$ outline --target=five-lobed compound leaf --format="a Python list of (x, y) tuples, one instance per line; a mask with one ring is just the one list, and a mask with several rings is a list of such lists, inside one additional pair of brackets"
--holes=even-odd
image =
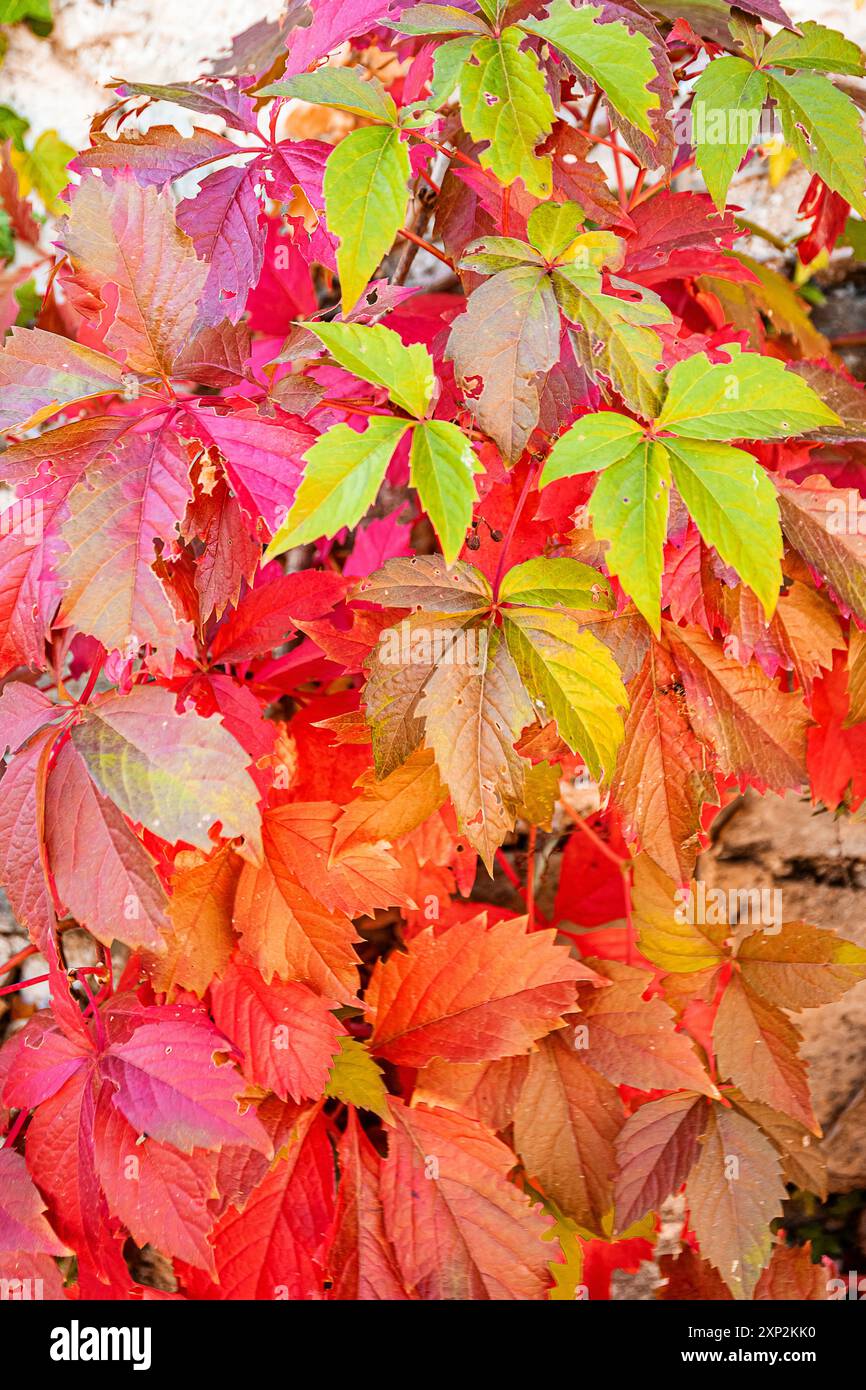
[(780, 438), (827, 420), (834, 414), (804, 382), (794, 380), (779, 361), (730, 348), (730, 363), (712, 363), (701, 353), (676, 364), (669, 373), (663, 405), (651, 432), (644, 435), (634, 421), (610, 411), (583, 417), (556, 442), (542, 473), (541, 486), (581, 472), (602, 470), (589, 505), (595, 536), (609, 543), (605, 560), (658, 637), (660, 620), (663, 549), (667, 534), (670, 489), (673, 482), (705, 539), (758, 595), (768, 620), (773, 616), (781, 586), (782, 539), (775, 488), (754, 457), (721, 441), (738, 438)]
[[(785, 1181), (822, 1194), (828, 1185), (792, 1011), (833, 1001), (866, 974), (866, 950), (799, 921), (749, 931), (753, 889), (711, 917), (694, 869), (722, 788), (810, 788), (825, 804), (859, 804), (866, 562), (857, 489), (840, 485), (866, 415), (854, 380), (787, 356), (829, 352), (799, 301), (732, 249), (737, 228), (698, 194), (658, 193), (617, 154), (617, 193), (576, 126), (602, 101), (641, 170), (673, 167), (674, 74), (653, 20), (618, 6), (484, 0), (470, 9), (389, 0), (305, 0), (287, 26), (255, 25), (219, 67), (240, 75), (125, 88), (74, 167), (58, 266), (40, 306), (11, 263), (0, 323), (37, 319), (0, 347), (0, 426), (27, 434), (2, 455), (14, 499), (0, 517), (0, 736), (4, 749), (0, 871), (14, 916), (46, 957), (51, 1003), (0, 1051), (0, 1127), (7, 1136), (0, 1229), (0, 1274), (43, 1279), (48, 1297), (140, 1297), (125, 1241), (174, 1259), (179, 1297), (214, 1299), (563, 1299), (636, 1257), (664, 1199), (684, 1185), (697, 1256), (677, 1286), (705, 1297), (811, 1294), (815, 1281), (769, 1257)], [(863, 215), (864, 146), (846, 81), (864, 71), (857, 45), (817, 24), (794, 28), (774, 0), (743, 0), (782, 28), (771, 40), (750, 20), (688, 16), (714, 51), (693, 91), (691, 140), (718, 209), (768, 99), (814, 179), (807, 200), (812, 250), (833, 239), (848, 200)], [(23, 195), (45, 152), (44, 204), (68, 178), (48, 136), (1, 173), (0, 251), (42, 246)], [(607, 779), (612, 801), (570, 845), (551, 917), (538, 875), (556, 870), (554, 801), (580, 815), (586, 782)], [(123, 982), (67, 972), (73, 922), (105, 959), (117, 939), (134, 953)], [(527, 920), (478, 903), (477, 859), (526, 878)], [(164, 99), (243, 136), (151, 125), (150, 103)], [(415, 252), (428, 245), (464, 278), (420, 292)], [(553, 938), (603, 928), (603, 960), (586, 965)], [(621, 962), (624, 917), (653, 973)], [(328, 140), (294, 138), (323, 119), (297, 102), (329, 107)], [(390, 30), (406, 62), (372, 65)], [(188, 172), (199, 185), (176, 206), (169, 185)]]

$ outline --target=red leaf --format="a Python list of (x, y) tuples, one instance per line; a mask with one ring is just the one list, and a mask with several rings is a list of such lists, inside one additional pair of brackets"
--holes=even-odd
[(242, 1057), (242, 1069), (248, 1079), (276, 1093), (282, 1100), (316, 1098), (322, 1094), (343, 1028), (332, 1013), (328, 1002), (301, 983), (274, 981), (267, 985), (257, 969), (237, 960), (229, 966), (222, 979), (214, 982), (211, 988), (212, 1013), (217, 1027), (237, 1045)]

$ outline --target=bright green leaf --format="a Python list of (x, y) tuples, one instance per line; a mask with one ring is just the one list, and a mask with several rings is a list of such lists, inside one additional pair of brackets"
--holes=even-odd
[(307, 452), (305, 473), (289, 513), (265, 552), (265, 561), (297, 545), (335, 534), (343, 528), (355, 526), (375, 499), (389, 462), (409, 422), (391, 417), (377, 416), (371, 418), (363, 434), (342, 423), (335, 425), (317, 440)]
[(490, 169), (503, 184), (509, 184), (521, 177), (528, 191), (541, 199), (549, 197), (552, 187), (552, 163), (550, 155), (536, 155), (536, 147), (551, 131), (554, 119), (554, 109), (534, 52), (519, 49), (524, 35), (511, 26), (498, 38), (480, 38), (473, 44), (469, 59), (459, 74), (463, 124), (474, 140), (488, 143), (477, 155), (483, 167)]
[(604, 468), (629, 454), (644, 431), (635, 421), (616, 412), (608, 411), (585, 416), (576, 422), (555, 444), (542, 471), (539, 486), (543, 487), (564, 477), (596, 471)]
[(533, 210), (527, 221), (527, 237), (534, 248), (548, 261), (552, 261), (564, 253), (577, 236), (585, 219), (582, 209), (576, 203), (542, 203)]
[(669, 502), (670, 464), (667, 450), (661, 442), (645, 439), (626, 457), (611, 465), (600, 474), (590, 502), (590, 515), (595, 536), (609, 543), (605, 558), (609, 570), (617, 575), (624, 589), (657, 635), (660, 631), (661, 581)]
[(54, 130), (47, 130), (40, 135), (30, 151), (11, 148), (10, 160), (18, 175), (20, 196), (25, 197), (35, 189), (47, 210), (58, 214), (64, 210), (57, 197), (65, 188), (69, 180), (66, 166), (76, 155), (76, 150), (62, 141)]
[(813, 174), (819, 175), (828, 186), (847, 200), (861, 215), (866, 216), (866, 163), (866, 152), (859, 111), (851, 99), (820, 74), (801, 72), (790, 75), (773, 69), (769, 74), (771, 93), (776, 99), (785, 141)]
[(809, 19), (799, 25), (799, 34), (787, 29), (780, 30), (768, 43), (763, 53), (763, 63), (821, 72), (857, 76), (863, 75), (864, 61), (859, 45), (836, 31)]
[(268, 85), (259, 92), (257, 96), (296, 98), (314, 104), (337, 108), (386, 125), (396, 125), (398, 114), (394, 100), (376, 77), (364, 76), (364, 69), (326, 66), (313, 72), (301, 74)]
[(0, 103), (0, 142), (12, 141), (14, 147), (18, 150), (25, 150), (23, 136), (29, 128), (30, 122), (22, 117), (9, 106)]
[(724, 55), (707, 64), (696, 83), (691, 111), (693, 145), (696, 151), (696, 163), (704, 178), (707, 188), (717, 207), (724, 210), (728, 187), (755, 136), (768, 89), (767, 75), (739, 57)]
[(10, 219), (4, 208), (0, 208), (0, 262), (9, 262), (15, 257), (15, 241)]
[(394, 403), (416, 417), (422, 418), (429, 405), (435, 380), (433, 363), (429, 353), (422, 343), (405, 346), (397, 333), (381, 324), (367, 325), (340, 322), (318, 323), (309, 322), (304, 326), (317, 336), (337, 362), (358, 377), (386, 389)]
[(340, 240), (337, 258), (344, 315), (353, 308), (386, 252), (390, 249), (406, 215), (410, 169), (409, 154), (397, 131), (386, 126), (371, 126), (354, 130), (338, 143), (328, 158), (325, 171), (324, 190), (328, 227)]
[(473, 34), (438, 43), (435, 49), (429, 102), (432, 107), (438, 108), (459, 88), (462, 71), (469, 60), (475, 39)]
[(768, 621), (775, 609), (782, 581), (781, 560), (783, 549), (776, 490), (769, 476), (752, 455), (726, 444), (708, 441), (667, 439), (665, 444), (670, 454), (673, 479), (682, 499), (705, 540), (754, 592), (761, 601)]
[(440, 541), (446, 562), (449, 566), (453, 563), (464, 543), (476, 496), (474, 475), (482, 466), (467, 437), (456, 425), (441, 421), (427, 421), (414, 427), (410, 459), (410, 483), (416, 490)]
[(668, 374), (666, 398), (656, 424), (681, 436), (696, 439), (766, 439), (791, 437), (827, 425), (839, 423), (838, 416), (821, 401), (811, 387), (777, 359), (755, 353), (742, 353), (737, 345), (727, 345), (732, 361), (711, 363), (705, 354), (697, 354), (675, 365)]
[(656, 138), (649, 117), (651, 111), (661, 105), (658, 95), (648, 89), (657, 76), (649, 40), (642, 32), (631, 33), (622, 22), (596, 23), (602, 8), (591, 5), (574, 6), (570, 0), (553, 0), (543, 20), (526, 19), (520, 22), (523, 29), (544, 39), (571, 61), (578, 70), (596, 83), (616, 110), (652, 140)]
[(503, 613), (503, 627), (513, 660), (542, 717), (555, 719), (559, 734), (572, 750), (580, 753), (594, 778), (612, 773), (623, 734), (622, 710), (627, 709), (628, 701), (619, 670), (608, 649), (566, 612), (514, 607)]
[(515, 566), (504, 576), (499, 593), (500, 601), (528, 606), (563, 607), (576, 610), (610, 609), (613, 605), (609, 583), (597, 570), (569, 557), (538, 557)]

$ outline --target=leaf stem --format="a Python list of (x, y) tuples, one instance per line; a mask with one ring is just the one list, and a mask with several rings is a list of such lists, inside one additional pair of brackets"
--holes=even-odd
[(529, 930), (533, 931), (535, 927), (535, 862), (537, 829), (536, 825), (531, 825), (529, 831), (526, 864), (526, 898)]
[(570, 806), (566, 806), (566, 810), (571, 817), (575, 825), (593, 844), (600, 853), (622, 871), (624, 866), (630, 862), (611, 848), (585, 820)]
[(503, 541), (493, 585), (493, 592), (494, 600), (498, 600), (500, 585), (505, 572), (509, 549), (532, 485), (538, 478), (541, 467), (541, 460), (537, 460), (529, 467), (513, 514)]
[(104, 664), (106, 654), (103, 650), (97, 657), (93, 664), (85, 687), (77, 704), (83, 705), (87, 704), (93, 692)]
[(22, 1129), (29, 1115), (30, 1111), (25, 1107), (20, 1110), (15, 1120), (3, 1140), (3, 1148), (11, 1148)]
[(401, 236), (440, 261), (455, 272), (456, 268), (452, 259), (429, 242), (408, 228), (401, 228), (399, 234)]

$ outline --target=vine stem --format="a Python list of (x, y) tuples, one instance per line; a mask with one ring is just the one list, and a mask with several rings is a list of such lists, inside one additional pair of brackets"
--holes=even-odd
[(600, 853), (622, 871), (624, 865), (630, 862), (626, 858), (610, 848), (602, 838), (585, 821), (572, 807), (566, 808), (575, 825), (593, 844)]
[(642, 190), (647, 171), (646, 168), (640, 168), (637, 173), (628, 206), (627, 211), (631, 211), (636, 205)]
[(27, 1108), (23, 1108), (18, 1114), (9, 1131), (3, 1140), (3, 1148), (11, 1148), (18, 1136), (30, 1112)]
[(0, 968), (0, 975), (13, 971), (27, 959), (38, 952), (38, 947), (34, 944), (30, 944), (8, 959)]
[(455, 266), (452, 259), (429, 242), (406, 227), (400, 229), (398, 234), (449, 267), (454, 272)]
[[(28, 977), (10, 985), (0, 988), (0, 997), (21, 991), (31, 986), (50, 981), (52, 977), (50, 973), (37, 976)], [(103, 974), (104, 965), (76, 967), (76, 974), (80, 976), (89, 973)], [(90, 993), (86, 984), (83, 980), (81, 983), (90, 998)], [(3, 966), (4, 970), (8, 968)]]
[(529, 930), (533, 932), (535, 925), (535, 862), (537, 827), (532, 825), (529, 831), (526, 866), (526, 896)]
[(99, 678), (105, 659), (105, 654), (103, 651), (94, 662), (88, 677), (87, 683), (80, 697), (78, 703), (82, 705), (87, 704)]
[[(528, 900), (527, 891), (501, 847), (495, 851), (495, 860), (506, 877), (519, 895), (528, 906)], [(534, 905), (534, 919), (545, 927), (549, 926), (549, 920)]]
[(635, 945), (635, 933), (632, 912), (631, 896), (632, 878), (632, 862), (630, 858), (618, 854), (583, 820), (573, 808), (565, 806), (574, 824), (603, 856), (617, 867), (622, 876), (624, 908), (624, 913), (626, 924), (626, 963), (630, 965), (634, 963)]
[(541, 460), (534, 462), (528, 470), (513, 514), (503, 541), (493, 585), (494, 600), (498, 599), (500, 586), (505, 570), (509, 549), (532, 485), (537, 481), (541, 467)]

